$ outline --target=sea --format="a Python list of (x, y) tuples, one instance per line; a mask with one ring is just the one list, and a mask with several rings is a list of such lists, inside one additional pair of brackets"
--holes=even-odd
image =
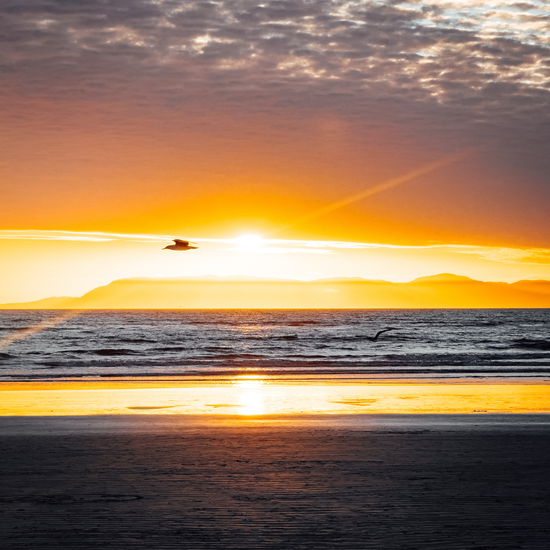
[[(60, 379), (150, 377), (222, 377), (242, 375), (355, 379), (423, 379), (427, 378), (550, 379), (550, 309), (516, 309), (400, 310), (154, 310), (98, 311), (8, 310), (0, 311), (0, 380), (51, 380)], [(392, 328), (373, 340), (376, 334), (386, 328)]]

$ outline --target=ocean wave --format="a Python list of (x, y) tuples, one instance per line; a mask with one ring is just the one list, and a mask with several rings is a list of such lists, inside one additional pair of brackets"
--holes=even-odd
[(173, 351), (176, 352), (189, 351), (190, 347), (188, 346), (166, 346), (164, 347), (159, 347), (149, 348), (151, 352), (152, 351), (167, 352)]
[(267, 357), (264, 355), (255, 354), (241, 353), (242, 354), (236, 353), (231, 354), (222, 354), (210, 356), (209, 355), (208, 360), (228, 360), (257, 359), (264, 359)]
[[(261, 372), (275, 375), (279, 372), (314, 373), (352, 373), (359, 376), (402, 374), (423, 377), (425, 373), (462, 376), (475, 375), (500, 377), (517, 373), (527, 377), (550, 375), (550, 310), (534, 310), (462, 311), (451, 310), (409, 311), (324, 311), (314, 312), (292, 311), (205, 311), (179, 312), (159, 311), (103, 312), (83, 315), (55, 330), (48, 329), (16, 341), (0, 356), (1, 378), (34, 376), (55, 377), (87, 375), (139, 376), (174, 375)], [(4, 337), (9, 334), (26, 336), (24, 330), (45, 320), (41, 313), (20, 314), (0, 311), (0, 334)], [(376, 343), (369, 341), (380, 329), (391, 326), (401, 329), (382, 335)]]
[(512, 347), (533, 349), (546, 351), (550, 351), (550, 340), (534, 339), (523, 338), (515, 341), (512, 345)]
[(237, 339), (240, 341), (251, 341), (268, 342), (274, 340), (284, 340), (293, 341), (299, 339), (313, 339), (315, 338), (295, 335), (266, 334), (264, 335), (251, 335), (246, 334), (242, 335), (239, 335)]
[(94, 350), (94, 354), (102, 356), (110, 356), (131, 355), (138, 353), (134, 350), (131, 350), (123, 348), (103, 348), (105, 349)]
[(149, 339), (143, 338), (122, 338), (114, 337), (118, 342), (125, 343), (155, 343), (158, 341)]
[(275, 320), (262, 320), (261, 322), (251, 319), (244, 319), (233, 321), (225, 319), (221, 320), (217, 318), (212, 320), (189, 320), (185, 321), (184, 325), (214, 325), (217, 327), (244, 327), (257, 326), (258, 328), (262, 328), (266, 326), (277, 326), (284, 325), (287, 323)]

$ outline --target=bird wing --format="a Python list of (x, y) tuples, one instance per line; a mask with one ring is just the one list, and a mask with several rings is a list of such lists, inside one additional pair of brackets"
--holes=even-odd
[(395, 330), (394, 328), (385, 328), (387, 329), (380, 330), (374, 337), (373, 341), (376, 341), (380, 335), (388, 331)]
[(178, 239), (173, 239), (174, 242), (178, 245), (187, 246), (189, 245), (189, 241)]

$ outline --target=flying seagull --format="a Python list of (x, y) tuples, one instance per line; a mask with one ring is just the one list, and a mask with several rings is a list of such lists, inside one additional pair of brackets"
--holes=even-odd
[(194, 249), (197, 249), (196, 243), (192, 243), (186, 240), (177, 239), (173, 239), (173, 240), (175, 244), (164, 247), (163, 250), (167, 249), (172, 250), (178, 251), (182, 251)]
[(387, 331), (396, 330), (396, 328), (391, 328), (391, 327), (379, 331), (374, 337), (365, 337), (369, 340), (373, 342), (376, 342), (381, 334), (387, 332)]

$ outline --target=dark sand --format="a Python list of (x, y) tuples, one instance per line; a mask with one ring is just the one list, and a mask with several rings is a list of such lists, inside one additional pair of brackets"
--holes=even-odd
[(548, 549), (550, 545), (550, 415), (354, 415), (356, 418), (317, 416), (259, 422), (254, 419), (232, 426), (230, 419), (194, 419), (181, 416), (0, 418), (1, 512), (0, 546), (7, 549), (32, 548), (68, 548), (301, 549)]

